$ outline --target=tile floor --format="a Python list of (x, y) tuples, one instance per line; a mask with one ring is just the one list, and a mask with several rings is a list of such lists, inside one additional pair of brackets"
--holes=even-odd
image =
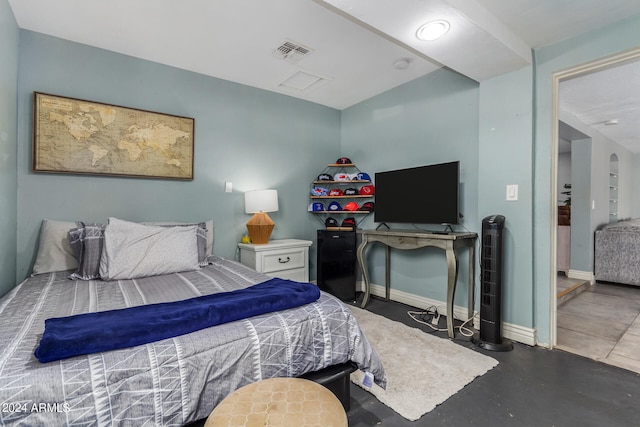
[(592, 286), (587, 285), (578, 290), (575, 288), (579, 281), (558, 276), (557, 348), (605, 363), (640, 373), (640, 287), (603, 283), (597, 283)]

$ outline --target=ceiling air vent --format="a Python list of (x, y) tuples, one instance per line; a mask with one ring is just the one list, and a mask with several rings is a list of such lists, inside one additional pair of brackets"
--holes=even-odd
[(313, 52), (313, 50), (307, 47), (295, 42), (288, 40), (279, 46), (273, 51), (273, 55), (278, 58), (282, 59), (294, 64), (300, 61), (304, 57), (309, 54)]
[(326, 82), (328, 79), (325, 77), (301, 70), (298, 70), (278, 85), (278, 88), (291, 92), (301, 94), (306, 92)]

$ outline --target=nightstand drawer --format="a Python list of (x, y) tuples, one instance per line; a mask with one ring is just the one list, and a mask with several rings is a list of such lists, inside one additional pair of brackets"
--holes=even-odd
[(280, 240), (272, 240), (265, 244), (249, 244), (239, 243), (240, 253), (240, 260), (243, 264), (252, 268), (259, 272), (272, 277), (278, 277), (296, 281), (309, 282), (309, 265), (308, 261), (309, 251), (312, 241), (293, 239), (282, 239)]
[(308, 280), (306, 271), (303, 267), (298, 269), (284, 270), (268, 274), (269, 276), (276, 277), (289, 280), (301, 282), (307, 282)]
[(305, 267), (305, 256), (306, 252), (303, 248), (297, 249), (276, 251), (272, 251), (264, 255), (263, 264), (263, 272), (268, 274), (268, 273), (292, 269)]

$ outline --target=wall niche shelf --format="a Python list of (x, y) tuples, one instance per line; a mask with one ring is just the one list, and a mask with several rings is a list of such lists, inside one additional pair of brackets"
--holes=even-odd
[(612, 154), (610, 157), (609, 180), (609, 223), (613, 223), (618, 221), (619, 197), (619, 187), (618, 189), (619, 181), (618, 158), (616, 154)]

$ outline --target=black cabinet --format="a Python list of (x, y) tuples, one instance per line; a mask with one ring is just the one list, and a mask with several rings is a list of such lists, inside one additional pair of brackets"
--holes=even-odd
[(355, 300), (356, 266), (356, 231), (343, 231), (317, 230), (317, 283), (320, 289), (330, 293), (343, 300)]

